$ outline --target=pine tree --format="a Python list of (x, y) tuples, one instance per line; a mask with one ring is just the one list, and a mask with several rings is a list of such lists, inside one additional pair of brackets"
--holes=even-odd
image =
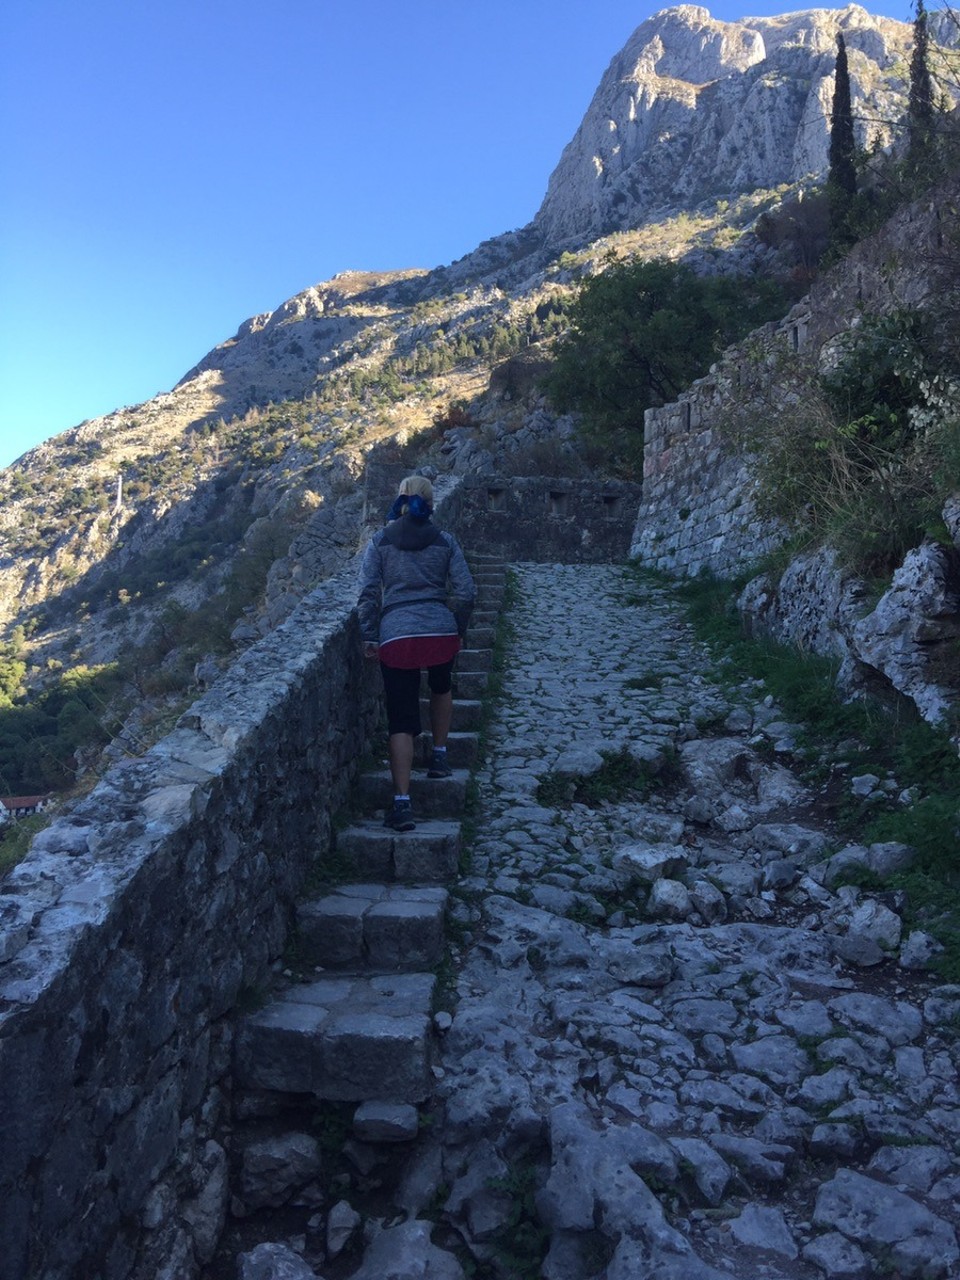
[(916, 0), (913, 40), (913, 49), (910, 66), (910, 83), (908, 105), (908, 123), (909, 137), (907, 157), (907, 169), (915, 176), (929, 166), (931, 151), (935, 110), (932, 80), (929, 67), (929, 39), (927, 27), (927, 16), (923, 0)]
[(856, 238), (852, 225), (853, 204), (857, 193), (857, 177), (855, 161), (855, 142), (848, 62), (844, 36), (838, 32), (834, 92), (832, 105), (829, 156), (828, 189), (832, 243), (836, 246), (850, 245)]

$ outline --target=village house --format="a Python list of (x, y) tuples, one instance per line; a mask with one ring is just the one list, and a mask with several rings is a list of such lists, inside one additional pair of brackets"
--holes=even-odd
[(16, 796), (0, 797), (0, 823), (4, 823), (13, 818), (23, 818), (43, 811), (48, 803), (48, 797), (37, 795), (33, 796)]

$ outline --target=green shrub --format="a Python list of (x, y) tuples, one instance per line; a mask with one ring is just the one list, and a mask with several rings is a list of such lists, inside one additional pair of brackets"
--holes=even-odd
[(600, 754), (604, 763), (591, 774), (571, 777), (550, 772), (541, 778), (536, 793), (537, 803), (549, 807), (564, 807), (575, 802), (594, 808), (630, 797), (638, 798), (647, 794), (654, 785), (662, 785), (672, 773), (669, 765), (657, 771), (636, 758), (626, 746), (616, 751), (603, 749)]
[(722, 349), (763, 321), (782, 313), (788, 303), (782, 287), (768, 281), (743, 277), (702, 278), (685, 265), (662, 260), (619, 263), (609, 260), (606, 269), (582, 282), (570, 310), (570, 329), (557, 345), (554, 364), (543, 383), (557, 409), (581, 413), (585, 434), (602, 439), (615, 468), (636, 472), (642, 459), (644, 410), (670, 401), (706, 370)]
[(943, 500), (960, 485), (960, 395), (930, 320), (912, 309), (867, 318), (837, 342), (832, 367), (822, 375), (803, 359), (782, 359), (773, 378), (761, 367), (758, 384), (768, 388), (743, 399), (737, 430), (754, 459), (760, 512), (815, 540), (835, 545), (845, 562), (866, 576), (887, 575), (907, 551), (940, 525)]

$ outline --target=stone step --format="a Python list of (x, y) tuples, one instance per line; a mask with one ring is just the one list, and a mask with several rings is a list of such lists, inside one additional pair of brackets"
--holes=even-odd
[[(454, 731), (461, 732), (476, 730), (481, 723), (483, 703), (475, 699), (459, 699), (455, 697), (453, 701), (453, 714), (452, 723)], [(429, 725), (429, 698), (422, 698), (420, 704), (421, 720), (424, 725)]]
[(471, 621), (467, 633), (467, 640), (471, 648), (482, 649), (489, 649), (495, 641), (495, 627), (485, 624), (481, 626), (475, 625)]
[(298, 957), (301, 965), (328, 968), (372, 969), (384, 973), (422, 970), (436, 965), (441, 958), (444, 942), (444, 917), (448, 894), (440, 887), (374, 884), (344, 884), (322, 898), (301, 903), (297, 909)]
[[(454, 770), (453, 775), (445, 779), (428, 779), (423, 775), (414, 774), (411, 780), (411, 802), (416, 820), (436, 818), (455, 818), (463, 813), (469, 776), (467, 770)], [(385, 810), (392, 805), (393, 788), (389, 769), (364, 773), (359, 780), (360, 799), (365, 810)], [(398, 833), (399, 839), (408, 833)]]
[[(447, 743), (447, 761), (452, 769), (472, 769), (476, 762), (479, 748), (479, 741), (476, 733), (456, 731), (449, 733)], [(416, 740), (414, 770), (425, 770), (428, 766), (432, 750), (432, 734), (426, 731)]]
[(482, 700), (484, 696), (488, 682), (488, 672), (476, 671), (461, 671), (455, 670), (453, 676), (453, 689), (454, 699)]
[(492, 650), (488, 646), (462, 649), (456, 659), (456, 669), (460, 671), (474, 671), (478, 670), (489, 671), (492, 661)]
[(245, 1017), (239, 1025), (235, 1048), (235, 1077), (239, 1088), (312, 1095), (320, 1099), (335, 1101), (385, 1100), (420, 1103), (430, 1095), (430, 1023), (435, 976), (428, 973), (363, 976), (332, 976), (290, 987), (262, 1009)]
[(370, 821), (358, 822), (336, 833), (335, 849), (340, 859), (352, 866), (352, 872), (357, 878), (389, 882), (444, 883), (453, 879), (458, 871), (461, 847), (459, 822), (436, 819), (410, 832), (398, 833), (383, 827), (382, 823)]

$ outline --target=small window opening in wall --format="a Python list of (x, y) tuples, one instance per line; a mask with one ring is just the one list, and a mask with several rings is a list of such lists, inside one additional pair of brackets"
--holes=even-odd
[(799, 352), (800, 346), (800, 341), (799, 326), (795, 325), (791, 327), (791, 343), (793, 352), (795, 353)]
[(608, 517), (616, 516), (619, 505), (619, 495), (615, 494), (602, 494), (602, 500), (604, 515)]
[(505, 491), (501, 489), (487, 489), (488, 511), (501, 511), (505, 509)]
[(557, 491), (551, 491), (549, 494), (549, 514), (553, 516), (563, 516), (566, 512), (568, 493)]

